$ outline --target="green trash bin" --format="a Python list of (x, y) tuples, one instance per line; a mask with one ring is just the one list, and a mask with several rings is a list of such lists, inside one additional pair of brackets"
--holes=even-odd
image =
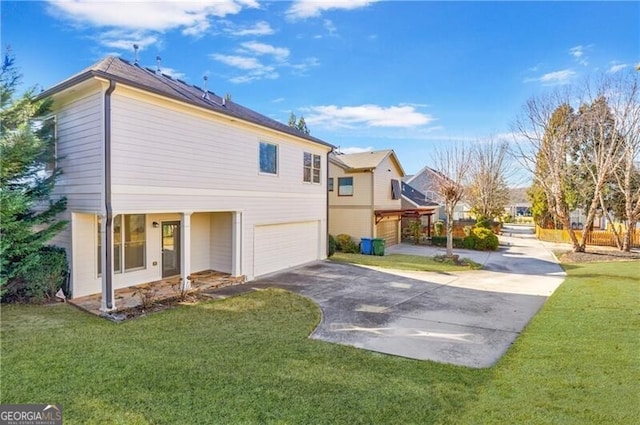
[(375, 255), (382, 256), (384, 255), (385, 245), (385, 240), (381, 238), (374, 238), (373, 240), (372, 238), (373, 248), (373, 254)]

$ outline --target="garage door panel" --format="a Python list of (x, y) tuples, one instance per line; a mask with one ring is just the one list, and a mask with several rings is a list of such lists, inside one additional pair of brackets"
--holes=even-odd
[(398, 227), (399, 220), (386, 220), (377, 224), (376, 230), (376, 234), (378, 238), (383, 238), (385, 241), (385, 245), (388, 246), (394, 245), (399, 242), (398, 233)]
[(319, 221), (266, 225), (256, 226), (254, 236), (254, 275), (258, 276), (282, 270), (319, 259)]

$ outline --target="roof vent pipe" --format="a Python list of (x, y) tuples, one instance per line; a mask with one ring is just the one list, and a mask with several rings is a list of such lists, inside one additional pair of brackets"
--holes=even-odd
[(136, 64), (137, 65), (139, 63), (138, 54), (139, 45), (137, 44), (133, 44), (134, 52), (134, 64)]
[(162, 60), (160, 56), (156, 56), (157, 67), (156, 72), (157, 74), (161, 73), (161, 60)]
[(208, 78), (205, 74), (203, 77), (204, 83), (204, 88), (202, 97), (207, 100), (209, 99), (208, 92)]

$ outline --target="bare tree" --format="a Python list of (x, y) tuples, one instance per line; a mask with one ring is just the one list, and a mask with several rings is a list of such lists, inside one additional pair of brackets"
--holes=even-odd
[(472, 159), (468, 176), (468, 184), (465, 198), (469, 202), (472, 212), (477, 216), (490, 219), (501, 216), (508, 205), (510, 197), (510, 192), (506, 181), (509, 170), (509, 148), (506, 142), (498, 142), (493, 139), (486, 141), (480, 141), (470, 149)]
[(574, 250), (579, 251), (580, 246), (575, 232), (571, 225), (570, 214), (571, 209), (568, 183), (572, 173), (571, 159), (572, 145), (573, 110), (569, 104), (570, 92), (566, 91), (556, 91), (552, 93), (529, 99), (523, 108), (523, 112), (516, 120), (514, 124), (514, 132), (523, 140), (513, 144), (513, 152), (515, 157), (522, 166), (532, 174), (535, 186), (544, 192), (548, 204), (547, 209), (563, 226), (568, 231)]
[[(583, 252), (592, 229), (605, 187), (611, 179), (612, 174), (619, 166), (622, 160), (622, 148), (624, 139), (621, 135), (616, 118), (610, 107), (611, 82), (607, 79), (602, 79), (592, 88), (588, 81), (579, 87), (579, 108), (575, 112), (569, 102), (577, 96), (558, 96), (558, 91), (550, 96), (530, 100), (525, 107), (524, 115), (516, 124), (517, 132), (527, 140), (526, 149), (521, 145), (518, 156), (523, 164), (529, 167), (534, 173), (535, 184), (545, 191), (549, 208), (569, 233), (574, 251)], [(574, 230), (570, 218), (570, 211), (580, 206), (586, 210), (586, 218), (580, 238)]]
[(445, 205), (447, 244), (447, 257), (453, 257), (453, 231), (454, 211), (456, 206), (463, 198), (465, 192), (464, 183), (471, 164), (471, 156), (467, 147), (463, 144), (452, 144), (443, 149), (439, 149), (435, 150), (433, 158), (434, 170), (436, 171), (434, 180), (435, 186)]
[[(640, 83), (638, 74), (634, 73), (621, 74), (612, 80), (609, 92), (609, 103), (615, 122), (616, 128), (622, 140), (620, 159), (620, 164), (613, 169), (614, 187), (624, 201), (624, 217), (627, 221), (627, 225), (622, 236), (621, 250), (629, 251), (631, 247), (631, 238), (640, 220)], [(602, 201), (601, 206), (606, 213), (607, 207)], [(611, 226), (613, 231), (617, 232), (615, 226)]]

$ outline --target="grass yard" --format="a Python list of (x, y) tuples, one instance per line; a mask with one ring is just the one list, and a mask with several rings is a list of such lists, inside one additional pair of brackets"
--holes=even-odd
[(2, 306), (0, 403), (62, 403), (65, 424), (300, 424), (304, 423), (341, 424), (627, 424), (638, 423), (640, 385), (640, 284), (637, 278), (638, 262), (567, 265), (569, 276), (505, 356), (493, 369), (477, 370), (394, 357), (307, 339), (320, 318), (320, 311), (311, 301), (281, 290), (266, 290), (225, 300), (181, 307), (118, 324), (91, 316), (66, 305), (38, 306)]
[(337, 252), (329, 259), (336, 262), (348, 263), (394, 269), (414, 271), (431, 271), (436, 272), (457, 271), (461, 271), (473, 269), (481, 269), (482, 265), (476, 263), (469, 259), (465, 258), (460, 259), (460, 264), (455, 264), (451, 259), (437, 260), (432, 257), (421, 256), (417, 255), (391, 254), (381, 256), (354, 254)]

